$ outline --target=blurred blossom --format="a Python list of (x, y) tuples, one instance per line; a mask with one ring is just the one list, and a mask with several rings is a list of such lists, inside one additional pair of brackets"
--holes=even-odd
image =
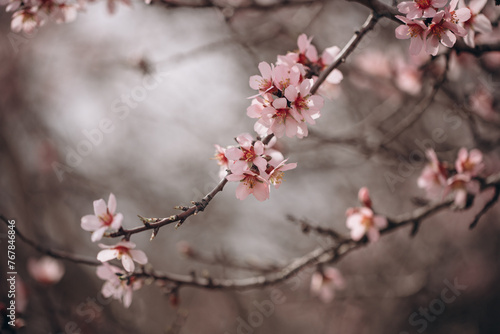
[(59, 261), (54, 259), (51, 257), (46, 256), (36, 260), (31, 257), (28, 261), (28, 271), (33, 278), (40, 283), (47, 285), (51, 285), (56, 283), (60, 281), (65, 272), (63, 264)]
[(122, 270), (115, 266), (105, 263), (101, 266), (97, 267), (96, 273), (99, 278), (106, 281), (102, 287), (101, 292), (105, 298), (111, 297), (122, 302), (127, 309), (131, 305), (132, 299), (133, 291), (141, 288), (143, 281), (134, 277), (125, 277), (126, 273)]
[(483, 160), (483, 156), (481, 152), (476, 149), (472, 149), (469, 153), (466, 148), (461, 148), (458, 153), (457, 159), (455, 165), (455, 167), (458, 173), (470, 175), (472, 177), (476, 176), (481, 172), (484, 167)]
[(468, 193), (475, 194), (479, 193), (479, 186), (477, 181), (473, 180), (470, 174), (463, 174), (459, 173), (451, 177), (447, 181), (447, 186), (444, 190), (443, 196), (446, 196), (450, 194), (454, 195), (454, 203), (457, 207), (462, 209), (467, 206), (467, 197)]
[(430, 148), (426, 153), (429, 162), (424, 168), (420, 176), (417, 181), (418, 187), (425, 189), (428, 197), (436, 199), (440, 197), (444, 188), (447, 184), (448, 171), (445, 163), (440, 162), (434, 150)]
[(350, 235), (353, 240), (358, 241), (362, 239), (366, 234), (369, 241), (374, 242), (378, 241), (380, 234), (379, 230), (387, 227), (388, 223), (386, 217), (379, 215), (375, 215), (371, 207), (372, 203), (367, 187), (362, 187), (358, 193), (358, 200), (365, 206), (361, 207), (351, 208), (347, 209), (346, 214), (347, 218), (346, 225), (351, 231)]
[(392, 73), (391, 61), (386, 53), (381, 52), (377, 50), (370, 50), (363, 53), (356, 57), (355, 64), (362, 70), (368, 74), (373, 76), (377, 76), (385, 78), (390, 78)]
[[(468, 20), (463, 23), (466, 30), (467, 34), (464, 38), (465, 43), (469, 46), (473, 48), (475, 47), (475, 32), (486, 34), (492, 32), (492, 25), (488, 18), (484, 15), (480, 13), (486, 4), (488, 0), (471, 0), (467, 8), (471, 11), (471, 16)], [(460, 4), (460, 7), (466, 7), (464, 0), (459, 0)]]
[(146, 255), (143, 251), (133, 249), (137, 246), (133, 243), (128, 241), (122, 241), (114, 245), (110, 246), (102, 244), (99, 244), (100, 247), (104, 249), (97, 254), (97, 259), (102, 262), (106, 262), (115, 259), (115, 258), (122, 261), (122, 264), (126, 271), (130, 272), (134, 272), (135, 266), (134, 261), (138, 263), (143, 265), (147, 263), (148, 259)]
[(488, 90), (481, 86), (475, 90), (473, 94), (469, 98), (469, 102), (471, 109), (481, 117), (486, 120), (491, 121), (498, 121), (498, 114), (495, 110), (493, 105), (494, 101), (494, 97)]
[(322, 302), (327, 303), (331, 302), (334, 298), (335, 294), (335, 290), (341, 290), (345, 289), (346, 284), (342, 275), (338, 269), (332, 267), (328, 267), (316, 272), (312, 274), (310, 290), (312, 294), (319, 297)]

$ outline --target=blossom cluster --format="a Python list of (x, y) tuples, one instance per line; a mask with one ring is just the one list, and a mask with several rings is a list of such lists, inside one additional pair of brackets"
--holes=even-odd
[[(134, 249), (137, 245), (127, 240), (123, 240), (114, 245), (110, 245), (98, 244), (102, 249), (97, 255), (97, 259), (104, 264), (97, 268), (97, 276), (106, 281), (102, 288), (102, 294), (106, 297), (111, 297), (122, 301), (125, 307), (129, 307), (132, 300), (132, 291), (139, 289), (142, 285), (142, 281), (128, 274), (133, 272), (135, 268), (135, 262), (143, 265), (148, 262), (147, 256), (143, 251)], [(119, 230), (122, 227), (123, 215), (116, 212), (117, 203), (114, 195), (110, 194), (107, 205), (103, 198), (93, 202), (94, 210), (94, 215), (87, 215), (81, 218), (81, 225), (82, 229), (92, 232), (91, 239), (93, 242), (101, 240), (105, 233)], [(107, 262), (115, 259), (121, 260), (124, 270)]]
[(427, 194), (430, 198), (438, 198), (453, 194), (455, 205), (460, 208), (466, 208), (468, 193), (476, 194), (479, 190), (479, 184), (474, 178), (483, 170), (484, 166), (482, 153), (478, 149), (473, 149), (469, 152), (466, 148), (461, 148), (458, 153), (454, 168), (450, 168), (446, 162), (440, 162), (435, 152), (432, 148), (426, 152), (429, 162), (423, 170), (421, 175), (418, 180), (418, 186), (426, 190)]
[(411, 39), (410, 48), (410, 53), (414, 55), (419, 54), (423, 48), (426, 53), (434, 56), (437, 55), (440, 43), (449, 48), (453, 47), (458, 37), (464, 37), (467, 45), (474, 47), (474, 40), (475, 32), (487, 33), (492, 31), (492, 27), (491, 23), (484, 15), (479, 13), (486, 3), (486, 0), (472, 0), (468, 8), (462, 0), (458, 9), (459, 0), (451, 0), (448, 5), (448, 0), (415, 0), (402, 2), (398, 6), (399, 11), (407, 16), (395, 16), (405, 24), (395, 29), (396, 38), (401, 39)]
[(235, 137), (239, 145), (225, 148), (216, 145), (216, 153), (215, 157), (221, 167), (220, 173), (223, 177), (228, 170), (230, 174), (226, 176), (227, 181), (239, 182), (236, 192), (236, 197), (242, 201), (252, 193), (257, 200), (263, 201), (269, 198), (271, 185), (278, 189), (284, 178), (284, 172), (288, 170), (296, 168), (296, 163), (286, 163), (287, 161), (279, 151), (272, 148), (273, 141), (270, 145), (264, 145), (262, 141), (258, 140), (254, 140), (250, 134), (245, 133)]
[[(215, 144), (216, 152), (215, 157), (221, 167), (220, 176), (224, 177), (228, 171), (227, 181), (239, 182), (236, 192), (236, 197), (241, 200), (247, 198), (252, 193), (257, 200), (263, 201), (269, 198), (271, 185), (278, 189), (284, 177), (284, 171), (296, 168), (296, 163), (287, 164), (283, 156), (279, 151), (272, 149), (273, 143), (266, 145), (259, 139), (268, 136), (273, 136), (273, 141), (284, 136), (302, 138), (308, 135), (308, 124), (313, 125), (316, 119), (320, 117), (320, 111), (324, 103), (323, 98), (312, 91), (314, 84), (323, 70), (333, 62), (340, 49), (335, 46), (328, 48), (319, 56), (316, 48), (312, 43), (312, 39), (303, 34), (298, 37), (298, 50), (294, 52), (289, 52), (285, 55), (279, 55), (275, 64), (263, 62), (259, 64), (260, 75), (250, 76), (249, 86), (259, 92), (252, 97), (251, 105), (247, 109), (247, 116), (257, 119), (253, 129), (258, 133), (257, 141), (248, 133), (240, 134), (236, 139), (238, 146), (232, 146), (225, 148)], [(342, 73), (335, 68), (326, 79), (330, 84), (339, 84), (343, 77)]]
[[(320, 117), (320, 111), (324, 103), (323, 98), (311, 91), (314, 83), (322, 71), (333, 62), (340, 49), (335, 46), (325, 49), (320, 58), (315, 46), (311, 44), (312, 39), (303, 34), (298, 37), (298, 51), (290, 52), (285, 55), (279, 55), (276, 64), (269, 64), (263, 61), (259, 65), (260, 75), (251, 76), (249, 82), (251, 88), (257, 90), (258, 94), (254, 96), (251, 105), (247, 109), (247, 116), (257, 119), (254, 129), (260, 136), (274, 134), (278, 139), (284, 136), (302, 138), (308, 135), (307, 124), (314, 125), (316, 119)], [(327, 78), (328, 82), (338, 84), (342, 79), (342, 73), (335, 69)]]
[[(28, 34), (32, 33), (38, 28), (50, 21), (58, 23), (68, 23), (74, 21), (79, 11), (85, 11), (87, 2), (93, 2), (96, 0), (6, 0), (0, 0), (0, 6), (6, 6), (6, 12), (13, 12), (11, 24), (11, 28), (14, 32), (18, 32), (22, 31)], [(132, 5), (130, 0), (107, 0), (107, 6), (109, 13), (113, 14), (116, 10), (116, 3), (120, 2), (128, 6)], [(146, 0), (147, 4), (151, 0)]]

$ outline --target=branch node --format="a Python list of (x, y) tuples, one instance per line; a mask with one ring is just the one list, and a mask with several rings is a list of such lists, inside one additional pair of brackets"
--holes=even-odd
[(156, 237), (158, 233), (160, 228), (159, 227), (155, 227), (157, 228), (154, 228), (152, 234), (150, 238), (150, 242), (151, 241)]

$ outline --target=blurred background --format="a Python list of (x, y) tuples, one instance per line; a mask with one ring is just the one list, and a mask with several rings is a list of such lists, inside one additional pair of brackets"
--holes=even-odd
[[(137, 215), (163, 218), (177, 212), (172, 207), (200, 199), (218, 183), (218, 166), (213, 159), (215, 145), (234, 145), (234, 137), (243, 132), (252, 132), (254, 121), (245, 115), (253, 92), (247, 83), (260, 61), (276, 62), (276, 56), (296, 49), (298, 34), (307, 33), (320, 51), (335, 44), (342, 48), (368, 16), (370, 10), (358, 4), (344, 1), (286, 2), (267, 8), (237, 9), (243, 3), (233, 1), (218, 8), (168, 8), (159, 2), (149, 6), (137, 1), (130, 8), (120, 3), (116, 14), (108, 14), (105, 2), (92, 3), (73, 23), (61, 25), (49, 24), (30, 35), (10, 32), (10, 13), (0, 12), (0, 183), (0, 214), (16, 221), (17, 229), (41, 245), (94, 258), (100, 249), (80, 227), (80, 217), (93, 213), (92, 201), (115, 194), (126, 228), (141, 225)], [(146, 252), (155, 270), (184, 274), (209, 272), (212, 277), (243, 278), (281, 267), (331, 240), (306, 233), (286, 218), (288, 214), (348, 235), (344, 210), (357, 205), (357, 190), (363, 186), (369, 187), (376, 212), (392, 217), (419, 207), (426, 194), (415, 184), (425, 164), (424, 149), (432, 145), (441, 159), (453, 162), (460, 147), (479, 148), (485, 153), (486, 174), (500, 171), (499, 129), (500, 53), (494, 51), (479, 57), (465, 53), (430, 58), (408, 56), (409, 42), (394, 39), (395, 22), (383, 19), (340, 68), (345, 78), (339, 85), (323, 85), (321, 92), (326, 99), (322, 115), (308, 137), (302, 140), (283, 138), (276, 146), (298, 166), (263, 204), (250, 197), (243, 202), (235, 198), (235, 184), (228, 184), (203, 213), (190, 218), (179, 229), (167, 225), (151, 243), (149, 233), (134, 235), (131, 240)], [(28, 263), (43, 256), (17, 238), (16, 255), (19, 315), (25, 324), (18, 333), (342, 333), (458, 333), (463, 334), (500, 333), (500, 255), (498, 206), (485, 215), (474, 230), (469, 230), (469, 223), (493, 193), (479, 195), (472, 208), (464, 212), (443, 212), (425, 221), (415, 237), (410, 237), (410, 226), (350, 254), (336, 265), (346, 280), (346, 289), (336, 292), (333, 302), (324, 303), (309, 292), (312, 268), (283, 284), (241, 292), (181, 288), (178, 307), (153, 283), (135, 291), (130, 309), (115, 300), (108, 300), (99, 295), (103, 281), (97, 278), (94, 267), (63, 261), (64, 274), (58, 282), (45, 282), (28, 271)], [(478, 37), (477, 43), (498, 42), (497, 18), (500, 12), (491, 2), (483, 11), (496, 25), (493, 34)], [(206, 261), (189, 258), (178, 251), (178, 244), (190, 247)], [(453, 302), (441, 303), (443, 290), (458, 285)], [(0, 240), (3, 255), (7, 253), (7, 227), (1, 222)], [(8, 305), (7, 284), (0, 284), (1, 303)], [(6, 283), (6, 257), (2, 255), (1, 280)], [(246, 270), (231, 267), (234, 263), (256, 268)], [(426, 317), (421, 309), (435, 310)], [(449, 72), (443, 78), (446, 61)]]

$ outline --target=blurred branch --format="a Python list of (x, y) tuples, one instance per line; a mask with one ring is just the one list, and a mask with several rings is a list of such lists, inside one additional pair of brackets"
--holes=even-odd
[(323, 71), (311, 89), (311, 94), (313, 94), (317, 91), (320, 86), (326, 79), (330, 73), (342, 63), (345, 62), (346, 58), (353, 52), (365, 34), (374, 28), (378, 20), (378, 14), (371, 13), (368, 17), (365, 22), (361, 27), (360, 30), (356, 31), (350, 40), (336, 57), (332, 63)]
[(220, 2), (211, 0), (205, 0), (197, 2), (180, 1), (180, 0), (175, 1), (171, 0), (160, 0), (161, 3), (168, 8), (194, 8), (198, 9), (205, 8), (214, 8), (222, 10), (229, 9), (234, 11), (243, 10), (269, 10), (316, 4), (317, 3), (322, 3), (326, 0), (304, 0), (298, 1), (282, 0), (281, 2), (277, 2), (268, 4), (263, 4), (256, 1), (250, 1), (250, 2), (237, 5), (231, 5), (230, 3), (224, 4)]
[(394, 16), (401, 15), (397, 8), (392, 7), (380, 1), (376, 0), (345, 0), (351, 2), (356, 2), (360, 4), (373, 10), (377, 17), (385, 17), (390, 19), (396, 22), (401, 24), (401, 21)]
[(287, 219), (292, 222), (300, 225), (302, 232), (307, 234), (311, 231), (320, 235), (327, 236), (339, 242), (344, 241), (348, 239), (337, 232), (329, 228), (325, 228), (317, 225), (313, 225), (304, 219), (298, 219), (291, 215), (287, 215)]
[[(295, 259), (290, 264), (275, 272), (258, 276), (241, 279), (235, 279), (213, 278), (206, 274), (201, 277), (193, 273), (189, 275), (182, 275), (171, 273), (163, 273), (147, 270), (143, 267), (140, 271), (130, 274), (130, 277), (141, 278), (147, 278), (172, 283), (178, 288), (182, 286), (190, 286), (209, 289), (248, 289), (273, 285), (288, 279), (309, 265), (337, 262), (350, 252), (354, 250), (367, 245), (367, 237), (357, 241), (343, 238), (336, 240), (334, 245), (324, 248), (320, 247), (301, 257)], [(389, 223), (388, 227), (380, 231), (380, 235), (386, 235), (408, 225), (417, 225), (431, 216), (453, 206), (454, 200), (448, 199), (443, 201), (428, 204), (413, 211), (394, 218), (387, 218)], [(66, 252), (56, 251), (40, 246), (23, 235), (16, 229), (16, 234), (25, 242), (40, 252), (56, 258), (68, 260), (72, 262), (96, 266), (100, 264), (100, 262), (83, 258)], [(498, 199), (500, 192), (500, 172), (481, 181), (481, 189), (495, 188), (495, 194), (473, 221), (477, 220), (489, 210)], [(8, 225), (8, 221), (5, 217), (0, 215), (1, 219)], [(314, 228), (311, 224), (307, 224), (308, 228)], [(315, 227), (316, 231), (321, 230)]]
[(94, 259), (91, 259), (74, 254), (63, 251), (58, 250), (54, 250), (50, 248), (42, 246), (27, 237), (22, 233), (21, 233), (17, 227), (10, 225), (7, 218), (0, 213), (0, 220), (4, 221), (8, 227), (13, 229), (18, 237), (24, 242), (32, 247), (39, 252), (47, 255), (57, 259), (66, 260), (76, 263), (96, 266), (102, 263)]
[(434, 83), (432, 90), (428, 97), (416, 105), (407, 117), (394, 127), (392, 129), (389, 133), (385, 135), (381, 142), (381, 145), (386, 145), (391, 142), (407, 129), (411, 126), (422, 116), (425, 111), (429, 108), (441, 87), (446, 80), (448, 70), (449, 66), (449, 52), (444, 55), (446, 60), (445, 67), (443, 73), (439, 79)]

